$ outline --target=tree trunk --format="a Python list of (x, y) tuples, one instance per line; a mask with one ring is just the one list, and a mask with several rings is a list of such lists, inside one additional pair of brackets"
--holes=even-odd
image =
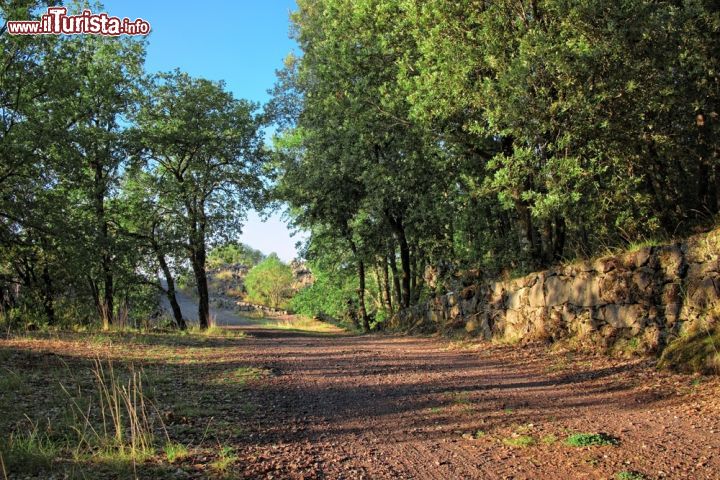
[(209, 312), (209, 295), (207, 277), (205, 265), (205, 248), (203, 244), (201, 247), (197, 247), (193, 252), (191, 261), (196, 283), (199, 300), (198, 305), (198, 316), (201, 329), (208, 329), (210, 317)]
[(98, 229), (98, 239), (101, 255), (101, 268), (104, 285), (103, 298), (98, 306), (104, 329), (112, 325), (114, 308), (113, 301), (114, 294), (113, 287), (112, 259), (110, 251), (108, 228), (108, 224), (105, 217), (104, 201), (106, 188), (101, 163), (96, 161), (91, 164), (94, 170), (94, 193), (95, 213)]
[(358, 290), (357, 292), (359, 305), (358, 308), (362, 325), (365, 332), (369, 331), (369, 321), (365, 305), (365, 266), (364, 262), (360, 257), (359, 252), (349, 232), (346, 232), (346, 238), (349, 244), (351, 250), (357, 261), (359, 282)]
[(520, 235), (520, 242), (523, 249), (529, 256), (532, 263), (532, 267), (538, 267), (543, 264), (541, 243), (539, 234), (533, 223), (530, 209), (523, 200), (516, 200), (515, 205), (518, 218), (518, 224)]
[(157, 258), (167, 282), (167, 286), (166, 295), (171, 306), (173, 316), (177, 326), (181, 330), (186, 330), (187, 326), (182, 314), (181, 309), (177, 300), (174, 279), (163, 254), (158, 253)]
[(420, 296), (424, 283), (423, 275), (425, 262), (424, 257), (424, 253), (417, 243), (413, 249), (412, 267), (413, 271), (413, 278), (411, 290), (413, 294), (412, 303), (415, 303), (419, 301)]
[(402, 308), (402, 296), (400, 283), (400, 279), (398, 271), (394, 248), (393, 250), (389, 256), (388, 255), (389, 261), (390, 269), (392, 273), (393, 280), (393, 284), (396, 298), (396, 304), (398, 305), (398, 309)]
[(202, 330), (207, 329), (210, 323), (209, 302), (209, 294), (206, 267), (206, 248), (205, 244), (206, 220), (204, 209), (204, 205), (201, 201), (198, 206), (189, 201), (186, 204), (189, 217), (192, 219), (191, 228), (189, 239), (190, 259), (194, 274), (199, 301), (198, 302), (198, 313), (199, 325)]
[(53, 297), (52, 281), (47, 263), (44, 263), (42, 274), (43, 286), (43, 305), (47, 319), (49, 325), (54, 325), (56, 322)]
[(411, 297), (411, 267), (410, 250), (405, 233), (404, 227), (401, 219), (397, 219), (390, 215), (387, 215), (390, 225), (394, 232), (400, 248), (400, 253), (402, 273), (401, 285), (402, 295), (402, 300), (401, 305), (405, 308), (410, 307)]
[(373, 262), (373, 272), (378, 294), (377, 297), (373, 297), (374, 302), (376, 310), (385, 309), (385, 302), (379, 264), (377, 262)]
[(358, 271), (359, 281), (358, 294), (359, 308), (360, 318), (362, 322), (363, 329), (366, 333), (370, 331), (369, 321), (365, 305), (365, 265), (363, 260), (358, 260)]
[(108, 256), (103, 259), (104, 280), (104, 299), (103, 304), (104, 322), (108, 325), (112, 325), (114, 320), (114, 296), (113, 275), (111, 271), (109, 256)]
[(415, 247), (411, 247), (409, 252), (410, 256), (410, 269), (411, 273), (410, 278), (410, 297), (408, 303), (409, 306), (414, 303), (415, 299), (414, 297), (416, 293), (416, 272), (417, 252)]
[(382, 260), (382, 282), (383, 284), (381, 288), (383, 289), (385, 303), (387, 308), (391, 315), (394, 313), (393, 308), (391, 290), (389, 279), (388, 260), (386, 256)]

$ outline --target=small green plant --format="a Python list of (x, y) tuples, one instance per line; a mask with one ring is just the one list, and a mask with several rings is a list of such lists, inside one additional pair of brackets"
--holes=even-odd
[(221, 473), (225, 473), (229, 468), (232, 464), (238, 460), (238, 458), (234, 451), (231, 447), (226, 446), (220, 448), (217, 459), (213, 463), (212, 461), (211, 467), (215, 470)]
[(616, 480), (647, 480), (648, 478), (643, 474), (639, 472), (633, 471), (622, 471), (615, 475)]
[(576, 447), (601, 446), (616, 445), (620, 442), (616, 438), (604, 433), (579, 433), (568, 436), (565, 442), (568, 445)]
[(541, 440), (543, 444), (550, 445), (554, 444), (558, 441), (558, 437), (554, 434), (550, 434), (550, 435), (543, 436)]
[(473, 435), (474, 438), (476, 439), (480, 439), (486, 436), (487, 434), (485, 431), (481, 430), (477, 430)]
[(172, 463), (183, 459), (189, 456), (189, 450), (185, 445), (169, 441), (164, 445), (163, 450), (169, 462)]
[(518, 435), (520, 436), (515, 436), (503, 439), (503, 443), (508, 446), (524, 448), (534, 445), (536, 442), (533, 436), (527, 435)]

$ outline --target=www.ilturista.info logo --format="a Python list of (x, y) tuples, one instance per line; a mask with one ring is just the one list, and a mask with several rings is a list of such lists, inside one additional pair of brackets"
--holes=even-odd
[(49, 35), (72, 34), (88, 34), (108, 36), (133, 35), (147, 35), (151, 29), (150, 24), (141, 18), (132, 21), (129, 19), (110, 16), (106, 13), (93, 14), (90, 10), (86, 9), (79, 15), (67, 15), (66, 7), (49, 7), (46, 14), (41, 15), (40, 20), (28, 21), (7, 21), (7, 32), (11, 35)]

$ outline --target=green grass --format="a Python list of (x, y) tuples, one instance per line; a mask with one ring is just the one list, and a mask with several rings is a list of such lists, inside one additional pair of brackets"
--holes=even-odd
[(567, 360), (563, 358), (555, 361), (551, 364), (545, 369), (546, 373), (554, 373), (562, 371), (567, 369), (570, 365)]
[[(230, 477), (238, 457), (234, 449), (245, 436), (244, 419), (259, 408), (244, 393), (246, 389), (258, 387), (268, 373), (265, 369), (244, 363), (237, 347), (243, 340), (215, 338), (195, 333), (114, 331), (100, 333), (46, 332), (24, 332), (8, 337), (0, 350), (0, 453), (8, 476), (47, 478), (52, 474), (59, 478), (167, 478), (197, 452), (207, 452), (218, 439), (229, 447), (192, 461), (203, 464), (212, 477)], [(6, 478), (0, 465), (0, 480)]]
[(221, 411), (213, 404), (211, 400), (205, 401), (199, 401), (192, 399), (178, 402), (171, 406), (172, 412), (176, 417), (185, 418), (199, 418), (210, 417), (218, 415)]
[(291, 320), (284, 318), (277, 318), (267, 317), (259, 319), (258, 325), (270, 329), (289, 330), (302, 332), (323, 333), (338, 333), (343, 332), (343, 329), (333, 324), (301, 316), (296, 316)]
[(533, 436), (527, 435), (519, 435), (503, 439), (503, 444), (514, 447), (523, 448), (535, 445), (536, 441)]
[(6, 469), (11, 472), (18, 473), (35, 473), (48, 470), (51, 468), (53, 460), (57, 457), (60, 451), (60, 446), (52, 441), (45, 432), (40, 432), (36, 423), (27, 432), (17, 432), (11, 433), (5, 442), (0, 443), (0, 451), (3, 455), (3, 461)]
[(661, 246), (669, 242), (669, 239), (657, 238), (650, 238), (630, 243), (624, 251), (631, 252), (635, 252), (645, 248), (652, 247), (656, 247)]
[(554, 434), (550, 434), (542, 437), (541, 441), (543, 444), (550, 445), (554, 444), (558, 441), (558, 437)]
[(200, 327), (196, 325), (192, 325), (184, 332), (178, 332), (181, 334), (196, 336), (215, 337), (238, 338), (243, 338), (247, 336), (243, 331), (239, 330), (220, 327), (221, 326), (212, 325), (205, 329), (200, 329)]
[(173, 463), (188, 457), (189, 456), (189, 452), (188, 448), (184, 445), (179, 443), (169, 441), (164, 445), (163, 450), (169, 462)]
[(648, 478), (643, 474), (639, 472), (633, 471), (623, 471), (616, 474), (615, 477), (616, 480), (648, 480)]
[(259, 379), (268, 374), (268, 372), (261, 369), (250, 367), (239, 367), (228, 371), (219, 378), (219, 384), (231, 384), (239, 386), (245, 385), (247, 382)]
[(225, 446), (221, 447), (216, 460), (210, 464), (211, 468), (215, 470), (220, 473), (227, 473), (231, 465), (236, 462), (238, 458), (232, 447)]
[(701, 373), (716, 374), (720, 373), (720, 326), (710, 330), (699, 328), (693, 332), (689, 332), (676, 339), (665, 348), (658, 364), (659, 368), (665, 368), (686, 373)]
[(0, 368), (0, 392), (7, 392), (16, 391), (20, 389), (25, 387), (25, 380), (22, 376), (15, 372), (7, 368), (2, 367), (4, 368)]
[(577, 447), (601, 446), (616, 445), (620, 442), (615, 437), (602, 433), (578, 433), (569, 436), (566, 438), (565, 443), (570, 446)]

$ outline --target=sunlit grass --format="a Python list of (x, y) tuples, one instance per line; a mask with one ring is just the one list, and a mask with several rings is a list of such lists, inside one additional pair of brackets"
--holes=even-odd
[(266, 317), (258, 319), (257, 325), (264, 328), (284, 330), (293, 330), (306, 332), (325, 333), (341, 333), (346, 331), (335, 325), (306, 317), (298, 316), (289, 318), (285, 317), (271, 318), (273, 317)]
[(234, 463), (239, 459), (232, 448), (233, 447), (224, 446), (219, 448), (218, 456), (216, 460), (210, 464), (211, 468), (220, 473), (226, 473), (232, 465)]
[(185, 445), (178, 443), (169, 441), (164, 445), (163, 450), (169, 462), (172, 463), (182, 460), (189, 456), (189, 449)]
[(536, 441), (535, 438), (529, 435), (519, 435), (503, 439), (503, 444), (513, 447), (523, 448), (535, 445)]

